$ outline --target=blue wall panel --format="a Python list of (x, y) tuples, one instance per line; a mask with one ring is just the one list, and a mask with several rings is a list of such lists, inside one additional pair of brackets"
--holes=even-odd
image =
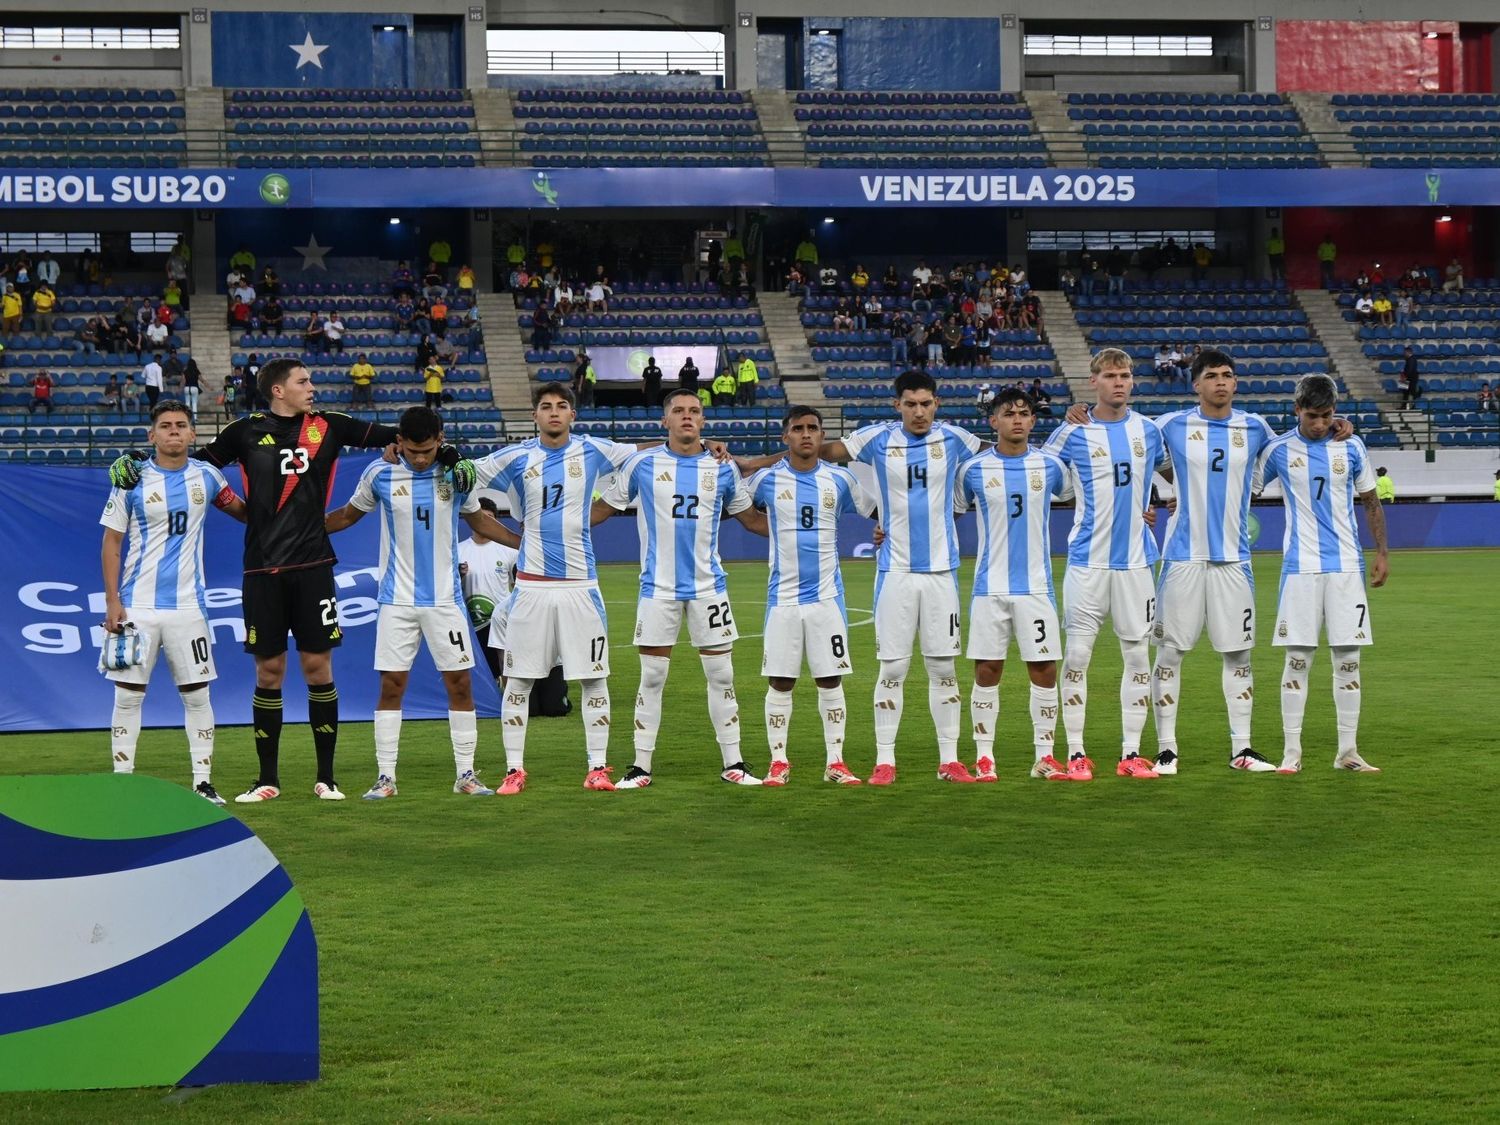
[[(386, 75), (388, 85), (404, 84), (391, 78), (412, 74), (411, 14), (378, 13), (214, 12), (212, 18), (213, 72), (217, 87), (311, 88), (365, 88), (382, 85), (377, 75)], [(396, 46), (382, 50), (377, 58), (376, 39), (388, 40)], [(385, 26), (400, 28), (402, 33), (382, 33)], [(387, 57), (388, 50), (399, 50), (401, 58)]]
[(413, 88), (436, 89), (454, 89), (463, 87), (461, 48), (462, 26), (456, 21), (417, 19), (414, 30), (414, 66), (410, 84)]
[(847, 90), (916, 90), (994, 91), (1000, 89), (999, 21), (992, 18), (851, 18), (843, 20), (839, 68), (840, 88)]

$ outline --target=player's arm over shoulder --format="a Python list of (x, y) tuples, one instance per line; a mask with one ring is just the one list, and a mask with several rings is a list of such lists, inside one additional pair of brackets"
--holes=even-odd
[(397, 429), (361, 420), (341, 412), (328, 412), (321, 415), (329, 424), (331, 436), (342, 446), (361, 448), (383, 448), (394, 443), (397, 436)]
[(221, 511), (242, 523), (247, 521), (247, 507), (242, 498), (237, 495), (219, 470), (210, 466), (205, 466), (204, 471), (214, 492), (213, 505)]
[(847, 499), (846, 509), (867, 517), (873, 517), (877, 507), (877, 499), (865, 490), (855, 475), (847, 469), (840, 466), (835, 469), (841, 482)]
[(1043, 451), (1042, 455), (1046, 463), (1051, 494), (1056, 501), (1066, 502), (1074, 500), (1076, 497), (1071, 474), (1066, 464), (1058, 457), (1051, 453)]
[(349, 502), (325, 514), (325, 531), (331, 534), (345, 529), (356, 523), (377, 506), (378, 501), (375, 489), (375, 481), (390, 469), (389, 464), (378, 459), (365, 468)]
[(194, 452), (193, 457), (217, 468), (222, 468), (239, 460), (246, 448), (251, 420), (255, 415), (238, 417), (221, 429), (214, 439)]

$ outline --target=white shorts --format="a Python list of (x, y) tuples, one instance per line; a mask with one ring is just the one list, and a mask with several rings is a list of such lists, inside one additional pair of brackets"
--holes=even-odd
[(446, 672), (472, 669), (476, 661), (470, 649), (470, 625), (468, 615), (462, 606), (413, 607), (381, 604), (377, 618), (374, 667), (376, 671), (410, 671), (424, 638), (437, 671)]
[(1069, 633), (1099, 634), (1107, 616), (1112, 621), (1116, 637), (1126, 641), (1140, 641), (1150, 636), (1154, 619), (1156, 596), (1151, 567), (1116, 570), (1069, 565), (1065, 573), (1064, 586), (1065, 625)]
[(500, 651), (504, 651), (508, 622), (508, 607), (511, 596), (507, 595), (506, 601), (494, 611), (489, 622), (489, 631), (487, 635), (487, 647)]
[(1022, 660), (1029, 663), (1057, 661), (1063, 652), (1056, 608), (1051, 598), (1041, 595), (1002, 596), (988, 595), (972, 598), (967, 657), (977, 661), (1004, 661), (1014, 636)]
[(565, 677), (571, 680), (595, 679), (609, 675), (608, 617), (596, 582), (586, 580), (541, 582), (520, 580), (513, 591), (508, 604), (502, 637), (516, 636), (516, 644), (505, 649), (505, 676), (534, 680), (546, 679), (559, 663), (563, 666)]
[(125, 669), (105, 671), (106, 678), (114, 682), (142, 685), (148, 684), (158, 656), (164, 655), (175, 684), (179, 686), (208, 682), (218, 678), (214, 661), (212, 631), (202, 613), (197, 608), (185, 610), (165, 610), (129, 609), (127, 618), (136, 628), (142, 640), (142, 663)]
[(842, 599), (832, 599), (813, 603), (767, 607), (763, 640), (762, 675), (769, 678), (797, 679), (801, 672), (804, 656), (809, 670), (815, 679), (846, 676), (852, 673), (852, 658), (849, 651), (847, 617)]
[(1274, 647), (1317, 648), (1321, 628), (1325, 626), (1329, 646), (1333, 648), (1362, 646), (1374, 643), (1363, 573), (1359, 572), (1284, 575), (1281, 582)]
[(957, 656), (961, 650), (961, 615), (956, 571), (921, 573), (898, 571), (877, 571), (875, 584), (874, 607), (877, 660), (900, 660), (912, 656), (914, 642), (919, 643), (922, 656)]
[(1255, 601), (1253, 576), (1249, 562), (1163, 561), (1157, 585), (1156, 619), (1153, 634), (1155, 642), (1186, 651), (1194, 647), (1206, 623), (1211, 645), (1215, 651), (1222, 653), (1238, 652), (1255, 647)]
[(708, 598), (680, 601), (645, 598), (639, 599), (634, 639), (637, 647), (667, 647), (676, 644), (685, 610), (687, 616), (689, 639), (692, 646), (699, 649), (729, 649), (739, 637), (727, 593)]

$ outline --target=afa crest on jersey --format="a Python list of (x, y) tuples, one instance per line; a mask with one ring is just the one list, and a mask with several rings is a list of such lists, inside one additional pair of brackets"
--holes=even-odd
[(830, 510), (835, 509), (836, 501), (834, 494), (831, 490), (824, 490), (821, 494), (821, 501), (823, 508)]
[(205, 492), (201, 485), (195, 484), (189, 490), (190, 502), (195, 505), (202, 505), (205, 501)]
[(581, 458), (574, 457), (568, 459), (566, 463), (566, 470), (568, 477), (577, 479), (582, 477), (584, 471)]
[(1132, 443), (1132, 452), (1135, 457), (1145, 457), (1145, 447), (1144, 442), (1139, 438), (1135, 438)]
[(1041, 491), (1044, 487), (1043, 475), (1038, 472), (1033, 472), (1029, 474), (1029, 486), (1032, 491)]
[(1237, 429), (1232, 432), (1231, 441), (1234, 447), (1243, 449), (1246, 445), (1246, 437), (1243, 430)]

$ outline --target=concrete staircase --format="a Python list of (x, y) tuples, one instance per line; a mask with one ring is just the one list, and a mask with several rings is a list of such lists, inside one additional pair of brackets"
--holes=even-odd
[(775, 356), (776, 372), (786, 392), (789, 402), (808, 402), (814, 406), (823, 401), (821, 382), (824, 369), (812, 359), (806, 333), (801, 323), (796, 298), (779, 291), (761, 291), (757, 302), (765, 324), (766, 335)]
[[(495, 407), (503, 412), (509, 425), (512, 415), (518, 414), (524, 418), (531, 413), (531, 374), (523, 356), (529, 339), (517, 329), (517, 313), (510, 294), (480, 293), (477, 299), (484, 334), (488, 373)], [(527, 437), (531, 432), (529, 418), (526, 423)]]
[(228, 420), (217, 405), (217, 400), (232, 369), (232, 355), (236, 348), (226, 327), (222, 296), (211, 293), (195, 295), (188, 313), (190, 325), (185, 351), (197, 362), (201, 375), (201, 385), (197, 429), (199, 444), (210, 441)]
[(1042, 90), (1028, 90), (1022, 95), (1032, 114), (1036, 129), (1046, 143), (1049, 166), (1075, 168), (1088, 166), (1081, 126), (1069, 117), (1066, 104), (1056, 91)]
[(806, 135), (801, 123), (796, 120), (794, 113), (793, 93), (768, 90), (755, 92), (751, 95), (769, 151), (772, 165), (798, 167), (806, 163)]
[(481, 145), (481, 163), (487, 166), (510, 166), (523, 163), (514, 134), (516, 128), (511, 91), (504, 89), (477, 89), (469, 92), (475, 109), (475, 127), (479, 134)]
[(221, 88), (194, 86), (184, 90), (184, 130), (187, 135), (190, 159), (197, 162), (226, 165), (230, 163), (227, 153), (218, 151), (220, 137), (225, 134), (224, 96), (225, 91)]
[[(1343, 381), (1351, 398), (1377, 402), (1384, 421), (1401, 435), (1403, 448), (1420, 448), (1431, 442), (1430, 419), (1421, 411), (1402, 412), (1398, 407), (1395, 398), (1384, 391), (1378, 370), (1364, 354), (1354, 326), (1344, 320), (1332, 294), (1322, 289), (1296, 290), (1296, 299), (1308, 315), (1310, 326), (1329, 354), (1331, 373)], [(1402, 420), (1404, 413), (1414, 416)]]
[(1403, 449), (1436, 449), (1437, 437), (1430, 413), (1423, 410), (1405, 409), (1398, 405), (1387, 406), (1382, 404), (1381, 409), (1382, 415), (1396, 433)]
[(1359, 167), (1362, 163), (1346, 124), (1336, 120), (1327, 94), (1309, 93), (1291, 93), (1286, 96), (1300, 117), (1304, 127), (1318, 146), (1320, 154), (1329, 167)]
[(1088, 379), (1092, 352), (1070, 304), (1062, 292), (1054, 290), (1035, 290), (1041, 302), (1045, 335), (1055, 354), (1062, 377), (1066, 380), (1075, 401), (1087, 403), (1092, 400)]

